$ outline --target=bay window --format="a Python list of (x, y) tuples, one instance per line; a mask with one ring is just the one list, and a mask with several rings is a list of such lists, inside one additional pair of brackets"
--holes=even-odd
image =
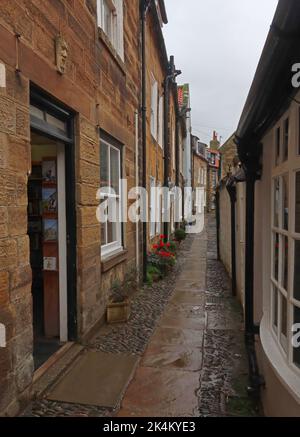
[(300, 158), (298, 148), (289, 136), (290, 123), (289, 118), (284, 118), (274, 130), (275, 156), (272, 172), (272, 258), (271, 281), (271, 323), (273, 334), (282, 353), (286, 360), (295, 370), (300, 367), (300, 348), (293, 348), (292, 341), (292, 325), (300, 322)]

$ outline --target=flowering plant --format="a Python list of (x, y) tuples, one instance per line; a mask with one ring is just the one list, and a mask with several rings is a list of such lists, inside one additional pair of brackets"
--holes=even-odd
[(163, 242), (167, 238), (163, 235), (160, 235), (160, 243), (153, 245), (153, 252), (149, 255), (148, 259), (149, 263), (157, 267), (164, 273), (168, 271), (174, 266), (175, 262), (175, 253), (171, 251), (171, 242)]

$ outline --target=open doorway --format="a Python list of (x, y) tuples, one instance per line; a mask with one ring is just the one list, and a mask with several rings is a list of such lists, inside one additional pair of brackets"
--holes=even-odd
[(30, 259), (32, 270), (33, 322), (34, 338), (34, 358), (35, 368), (38, 368), (68, 340), (67, 284), (66, 233), (65, 167), (65, 147), (63, 143), (50, 139), (43, 135), (32, 132), (31, 139), (31, 150), (32, 168), (28, 183), (28, 232), (30, 240)]
[(74, 113), (69, 109), (32, 84), (30, 92), (31, 155), (31, 173), (28, 179), (28, 233), (30, 241), (30, 259), (32, 270), (32, 288), (33, 306), (34, 358), (35, 370), (40, 367), (57, 351), (68, 341), (77, 340), (76, 244), (76, 212), (75, 187)]

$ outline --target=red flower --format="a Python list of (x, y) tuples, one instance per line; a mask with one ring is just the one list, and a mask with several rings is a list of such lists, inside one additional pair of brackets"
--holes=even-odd
[(165, 246), (163, 242), (160, 242), (160, 245), (158, 245), (162, 248)]
[(164, 235), (160, 235), (160, 239), (162, 240), (168, 238)]
[(167, 248), (170, 248), (171, 246), (171, 245), (169, 241), (166, 245)]
[(154, 246), (153, 244), (153, 249), (157, 250), (159, 247), (156, 243)]

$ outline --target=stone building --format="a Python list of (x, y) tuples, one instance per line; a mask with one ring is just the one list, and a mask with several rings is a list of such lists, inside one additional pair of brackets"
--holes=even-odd
[[(127, 178), (129, 189), (140, 181), (140, 101), (141, 91), (140, 68), (140, 13), (139, 0), (107, 2), (103, 0), (54, 1), (48, 2), (33, 0), (2, 0), (0, 11), (0, 309), (1, 332), (5, 329), (5, 348), (0, 349), (0, 414), (15, 415), (31, 395), (31, 387), (34, 371), (63, 345), (72, 340), (81, 340), (103, 320), (112, 280), (123, 277), (125, 272), (139, 267), (141, 239), (134, 224), (107, 224), (100, 226), (96, 216), (97, 208), (102, 201), (97, 194), (99, 187), (106, 185), (115, 188), (120, 205), (123, 195), (119, 186), (119, 176)], [(108, 26), (107, 13), (111, 19)]]
[(210, 145), (207, 151), (207, 158), (209, 163), (207, 177), (208, 177), (207, 186), (207, 210), (211, 211), (215, 210), (216, 206), (216, 189), (219, 182), (220, 176), (220, 157), (219, 150), (220, 143), (218, 140), (216, 132), (213, 133), (213, 139), (210, 143)]
[[(128, 274), (139, 280), (150, 240), (164, 230), (161, 220), (145, 226), (120, 220), (130, 188), (143, 185), (149, 189), (152, 184), (171, 187), (180, 179), (182, 166), (181, 151), (183, 126), (181, 122), (176, 81), (177, 71), (172, 57), (168, 58), (161, 27), (168, 22), (164, 1), (114, 0), (58, 0), (47, 2), (36, 0), (2, 0), (0, 11), (0, 214), (0, 414), (15, 415), (30, 398), (34, 372), (42, 367), (54, 353), (68, 347), (70, 341), (84, 341), (104, 322), (112, 285), (123, 281)], [(113, 199), (115, 207), (116, 220), (100, 224), (99, 215)], [(145, 33), (145, 87), (143, 87), (143, 34), (141, 26), (145, 6), (147, 10)], [(174, 220), (167, 229), (168, 234), (174, 230)], [(128, 186), (121, 186), (120, 179), (126, 179)], [(155, 218), (159, 209), (155, 203)]]
[(163, 210), (163, 201), (162, 196), (153, 195), (152, 188), (158, 187), (171, 189), (180, 182), (180, 153), (181, 131), (179, 113), (178, 93), (176, 78), (181, 72), (175, 68), (174, 57), (168, 57), (167, 51), (162, 31), (163, 26), (168, 23), (164, 0), (150, 4), (146, 17), (146, 79), (147, 99), (147, 122), (146, 129), (147, 149), (146, 184), (149, 195), (149, 213), (150, 221), (147, 232), (148, 249), (162, 233), (168, 236), (174, 232), (176, 225), (173, 198), (170, 198), (170, 215), (168, 223), (164, 223), (162, 214)]
[(220, 158), (221, 162), (220, 163), (221, 168), (220, 177), (221, 180), (229, 176), (233, 173), (235, 168), (239, 164), (239, 159), (237, 153), (237, 146), (235, 142), (235, 136), (233, 133), (228, 140), (219, 148)]
[(199, 138), (193, 135), (192, 136), (192, 186), (194, 190), (198, 188), (203, 188), (204, 204), (206, 207), (207, 187), (207, 175), (208, 161), (206, 157), (206, 152), (207, 148), (206, 144), (200, 142)]

